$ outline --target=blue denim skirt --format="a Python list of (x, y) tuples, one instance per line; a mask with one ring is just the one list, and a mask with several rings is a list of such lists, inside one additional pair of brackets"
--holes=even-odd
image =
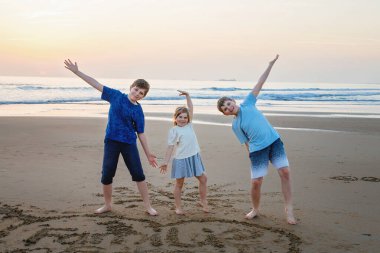
[(201, 158), (200, 154), (198, 153), (195, 155), (187, 158), (181, 159), (173, 159), (172, 164), (171, 178), (185, 178), (197, 176), (201, 176), (205, 171)]

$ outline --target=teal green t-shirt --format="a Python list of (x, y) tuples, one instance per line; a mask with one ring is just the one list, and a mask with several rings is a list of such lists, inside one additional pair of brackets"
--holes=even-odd
[(241, 144), (248, 143), (249, 147), (249, 152), (253, 152), (261, 150), (267, 147), (280, 137), (280, 136), (277, 132), (271, 125), (262, 113), (262, 112), (257, 109), (256, 104), (256, 98), (251, 91), (245, 99), (240, 105), (240, 109), (237, 116), (234, 119), (232, 123), (232, 128), (236, 136)]

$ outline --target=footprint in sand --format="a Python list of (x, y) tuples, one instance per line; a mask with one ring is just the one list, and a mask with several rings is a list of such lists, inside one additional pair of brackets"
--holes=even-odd
[[(346, 182), (351, 182), (360, 180), (357, 177), (353, 176), (333, 176), (335, 177), (330, 177), (330, 179), (339, 180)], [(364, 177), (360, 178), (361, 181), (372, 182), (380, 182), (380, 178), (369, 176), (371, 177)]]
[[(26, 214), (21, 210), (15, 207), (4, 205), (0, 207), (0, 212), (3, 216), (0, 225), (1, 231), (0, 252), (28, 252), (32, 251), (47, 252), (165, 252), (169, 249), (174, 252), (300, 252), (301, 239), (292, 233), (284, 230), (240, 221), (214, 218), (198, 219), (163, 224), (147, 219), (136, 219), (112, 215), (105, 216), (91, 215), (75, 215), (67, 216), (63, 215), (42, 217)], [(11, 220), (18, 223), (14, 226), (3, 226)]]
[(358, 181), (358, 178), (353, 176), (332, 176), (334, 177), (330, 177), (330, 179), (339, 180), (346, 182), (349, 182)]
[(361, 179), (362, 181), (373, 182), (380, 182), (380, 178), (374, 177), (362, 177)]
[[(215, 215), (201, 218), (192, 217), (173, 222), (159, 222), (151, 218), (135, 218), (114, 213), (109, 213), (105, 215), (83, 214), (66, 215), (55, 212), (48, 214), (42, 210), (30, 210), (26, 212), (19, 207), (7, 205), (0, 203), (0, 252), (28, 252), (32, 251), (45, 252), (166, 252), (224, 252), (228, 253), (261, 252), (300, 252), (301, 238), (288, 230), (257, 224), (252, 222), (229, 219)], [(141, 205), (134, 191), (124, 187), (115, 189), (115, 201), (126, 204), (120, 200), (126, 199), (126, 195), (131, 196), (130, 203), (131, 208)], [(169, 190), (165, 191), (151, 186), (152, 192), (157, 205), (172, 205), (173, 201)], [(225, 186), (210, 186), (210, 205), (220, 206), (225, 201), (223, 190)], [(194, 203), (198, 197), (195, 188), (189, 187), (189, 193), (184, 195), (184, 202)], [(229, 192), (234, 202), (241, 198), (243, 193), (239, 192)]]

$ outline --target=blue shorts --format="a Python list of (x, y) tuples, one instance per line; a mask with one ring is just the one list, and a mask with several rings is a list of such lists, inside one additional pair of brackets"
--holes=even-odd
[(115, 175), (119, 158), (120, 152), (122, 155), (125, 163), (132, 177), (132, 180), (135, 181), (140, 182), (145, 180), (145, 176), (142, 167), (137, 146), (136, 144), (130, 144), (116, 141), (105, 138), (104, 142), (105, 144), (104, 149), (104, 153), (102, 170), (102, 174), (101, 183), (105, 185), (111, 184)]
[(285, 151), (283, 143), (279, 137), (277, 140), (267, 147), (263, 149), (258, 151), (252, 152), (249, 155), (251, 162), (251, 178), (253, 179), (262, 177), (266, 175), (268, 171), (269, 160), (276, 169), (280, 169), (289, 166), (289, 164)]

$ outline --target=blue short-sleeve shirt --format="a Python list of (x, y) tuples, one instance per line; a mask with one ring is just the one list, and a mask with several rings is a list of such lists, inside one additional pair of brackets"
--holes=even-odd
[(270, 145), (281, 136), (277, 132), (271, 125), (262, 113), (257, 109), (256, 104), (257, 100), (251, 91), (240, 105), (240, 109), (237, 116), (234, 119), (232, 123), (232, 128), (236, 136), (241, 144), (248, 143), (249, 147), (249, 152), (253, 152), (264, 149)]
[(137, 138), (136, 133), (143, 133), (145, 124), (143, 111), (141, 105), (137, 103), (136, 105), (131, 102), (128, 98), (128, 95), (121, 92), (117, 90), (104, 86), (102, 94), (101, 99), (108, 101), (110, 103), (110, 107), (108, 115), (108, 121), (106, 130), (106, 134), (105, 138), (117, 141), (131, 144), (135, 144)]

